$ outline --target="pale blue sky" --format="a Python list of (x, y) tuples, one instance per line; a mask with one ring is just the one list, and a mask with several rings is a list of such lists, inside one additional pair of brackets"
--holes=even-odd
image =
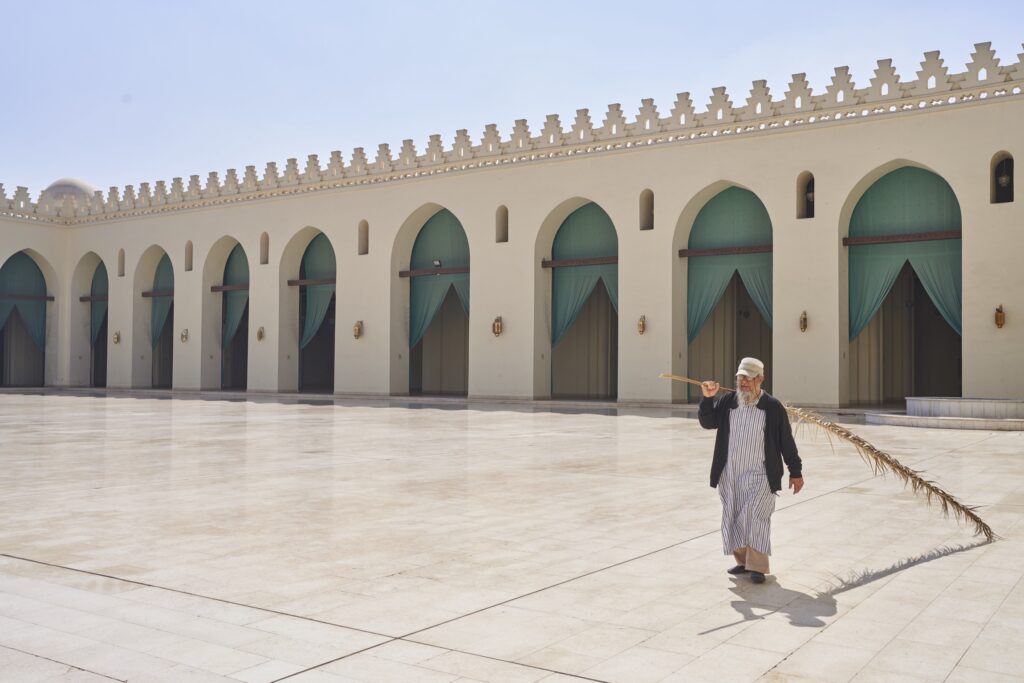
[(547, 114), (557, 113), (568, 129), (578, 108), (589, 107), (595, 124), (602, 120), (608, 103), (619, 102), (631, 121), (642, 98), (653, 97), (663, 115), (671, 109), (677, 92), (689, 91), (699, 111), (705, 108), (713, 86), (726, 85), (734, 103), (743, 103), (753, 79), (767, 79), (775, 97), (782, 96), (793, 73), (804, 72), (816, 93), (828, 84), (835, 66), (848, 65), (858, 87), (868, 82), (878, 59), (891, 57), (904, 80), (913, 78), (925, 51), (939, 49), (951, 70), (961, 71), (976, 42), (991, 41), (1004, 64), (1015, 63), (1024, 37), (1024, 6), (1014, 3), (932, 2), (661, 2), (507, 2), (442, 0), (397, 2), (214, 0), (53, 1), (39, 5), (18, 0), (0, 0), (2, 85), (0, 107), (0, 179), (10, 196), (16, 185), (28, 185), (33, 197), (59, 176), (79, 177), (99, 188), (194, 175), (255, 164), (262, 175), (264, 163), (318, 154), (324, 166), (331, 150), (341, 149), (347, 162), (354, 147), (363, 146), (372, 160), (378, 144), (387, 141), (396, 155), (403, 139), (412, 138), (421, 154), (431, 133), (440, 133), (448, 147), (457, 129), (466, 128), (476, 143), (486, 123), (496, 123), (506, 139), (515, 119), (527, 118), (535, 135)]

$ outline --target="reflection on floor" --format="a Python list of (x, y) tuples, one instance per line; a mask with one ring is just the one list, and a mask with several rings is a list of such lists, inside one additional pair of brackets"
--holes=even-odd
[(890, 480), (875, 478), (857, 456), (803, 433), (799, 440), (808, 485), (799, 496), (781, 495), (774, 521), (773, 574), (762, 587), (728, 576), (718, 533), (719, 502), (706, 482), (714, 434), (700, 429), (685, 406), (654, 409), (578, 408), (469, 402), (248, 397), (255, 400), (158, 400), (168, 392), (0, 392), (0, 516), (0, 678), (5, 680), (296, 681), (300, 682), (487, 681), (895, 680), (1010, 680), (1024, 670), (1024, 545), (1018, 539), (1024, 512), (1024, 437), (1019, 433), (962, 432), (862, 425), (857, 431), (982, 510), (1004, 541), (983, 545)]

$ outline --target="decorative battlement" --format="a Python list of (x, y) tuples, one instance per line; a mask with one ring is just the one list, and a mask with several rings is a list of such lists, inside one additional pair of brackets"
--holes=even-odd
[(880, 60), (867, 87), (857, 89), (847, 67), (837, 67), (829, 85), (822, 94), (814, 94), (803, 73), (795, 75), (781, 99), (774, 100), (765, 80), (754, 81), (744, 106), (736, 107), (723, 87), (714, 88), (706, 109), (698, 114), (688, 92), (679, 93), (669, 115), (662, 118), (652, 99), (643, 99), (635, 121), (629, 124), (619, 104), (610, 104), (599, 128), (594, 126), (588, 109), (579, 109), (569, 131), (565, 131), (558, 115), (548, 115), (538, 135), (532, 135), (526, 119), (516, 120), (508, 140), (502, 140), (495, 124), (486, 125), (479, 144), (474, 146), (465, 128), (457, 131), (452, 147), (446, 150), (439, 134), (430, 136), (424, 154), (418, 154), (413, 140), (405, 139), (395, 159), (388, 144), (379, 144), (372, 163), (361, 146), (353, 150), (350, 164), (345, 164), (340, 151), (332, 151), (325, 169), (316, 154), (309, 155), (301, 171), (295, 157), (287, 160), (282, 174), (274, 161), (266, 164), (261, 180), (254, 166), (246, 166), (240, 182), (236, 169), (228, 169), (222, 182), (217, 171), (209, 172), (204, 185), (198, 175), (172, 179), (169, 189), (165, 181), (126, 186), (123, 191), (111, 186), (106, 196), (98, 190), (90, 200), (66, 196), (59, 206), (44, 193), (35, 204), (22, 186), (9, 199), (0, 183), (0, 215), (59, 224), (91, 222), (351, 186), (360, 186), (455, 172), (665, 144), (677, 144), (765, 132), (795, 126), (843, 122), (1021, 94), (1024, 83), (1024, 53), (1018, 54), (1017, 64), (1002, 66), (989, 42), (977, 44), (964, 72), (951, 74), (938, 51), (927, 52), (914, 81), (901, 81), (890, 59)]

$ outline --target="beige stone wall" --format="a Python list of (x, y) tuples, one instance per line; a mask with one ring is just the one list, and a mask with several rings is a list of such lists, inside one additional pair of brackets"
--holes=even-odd
[[(611, 216), (619, 237), (618, 390), (622, 401), (667, 401), (686, 394), (656, 375), (666, 371), (686, 373), (686, 262), (675, 255), (685, 245), (695, 215), (709, 198), (731, 184), (751, 190), (764, 202), (773, 224), (774, 272), (773, 393), (804, 404), (839, 405), (849, 401), (847, 322), (846, 249), (841, 245), (855, 202), (875, 179), (907, 163), (929, 169), (950, 182), (963, 212), (963, 395), (1024, 398), (1024, 375), (1015, 359), (1024, 344), (1024, 202), (989, 204), (989, 160), (1001, 149), (1024, 158), (1024, 96), (1010, 96), (863, 118), (607, 151), (238, 202), (60, 224), (0, 215), (0, 262), (19, 249), (30, 249), (41, 263), (55, 302), (49, 305), (46, 383), (75, 386), (88, 382), (88, 305), (79, 302), (99, 258), (110, 273), (109, 333), (119, 332), (121, 343), (108, 345), (110, 387), (147, 386), (150, 366), (149, 301), (140, 297), (163, 250), (171, 257), (175, 272), (175, 388), (217, 388), (219, 381), (220, 301), (208, 288), (219, 283), (225, 260), (235, 241), (242, 243), (250, 260), (249, 391), (293, 390), (297, 387), (298, 293), (286, 280), (296, 277), (305, 245), (322, 230), (336, 251), (338, 284), (335, 389), (340, 394), (401, 394), (408, 390), (408, 280), (397, 277), (408, 266), (416, 231), (437, 208), (451, 209), (466, 229), (471, 253), (471, 306), (469, 326), (469, 392), (470, 396), (540, 398), (550, 395), (550, 271), (539, 267), (563, 218), (586, 201), (595, 201)], [(815, 174), (816, 217), (796, 219), (796, 179), (805, 170)], [(654, 193), (654, 230), (640, 231), (639, 195), (647, 188)], [(509, 240), (495, 242), (495, 212), (501, 204), (509, 209)], [(369, 252), (358, 255), (358, 225), (369, 223)], [(269, 263), (259, 264), (260, 235), (269, 234)], [(997, 330), (992, 315), (999, 304), (1007, 311), (1007, 326)], [(500, 314), (505, 327), (501, 337), (491, 334), (491, 321)], [(192, 241), (193, 270), (184, 270), (185, 244)], [(125, 252), (125, 274), (117, 276), (118, 250)], [(364, 335), (354, 340), (350, 328), (363, 320)], [(810, 319), (806, 333), (797, 328), (802, 310)], [(646, 334), (638, 335), (636, 322), (646, 316)]]

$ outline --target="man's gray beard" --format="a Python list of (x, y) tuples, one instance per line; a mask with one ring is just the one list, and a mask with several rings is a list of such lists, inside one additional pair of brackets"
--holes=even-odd
[(756, 404), (758, 397), (758, 392), (751, 390), (738, 389), (738, 394), (739, 398), (743, 406), (751, 406)]

